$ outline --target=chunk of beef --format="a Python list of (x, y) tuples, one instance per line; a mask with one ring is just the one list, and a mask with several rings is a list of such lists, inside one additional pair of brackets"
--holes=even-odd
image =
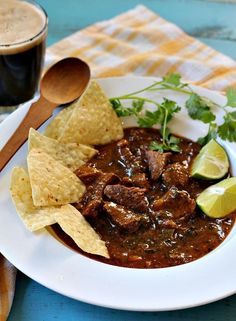
[(121, 162), (122, 162), (124, 167), (126, 167), (127, 173), (130, 176), (136, 173), (139, 173), (143, 171), (144, 169), (140, 157), (134, 155), (131, 151), (129, 147), (129, 143), (127, 140), (123, 139), (117, 143), (118, 148), (118, 152), (120, 156)]
[(146, 150), (146, 155), (149, 169), (150, 171), (152, 181), (153, 180), (158, 180), (169, 160), (172, 154), (173, 153), (163, 153), (156, 151), (148, 150), (147, 152)]
[(93, 183), (95, 184), (90, 185), (87, 190), (86, 193), (88, 192), (89, 194), (89, 198), (93, 199), (102, 198), (105, 187), (109, 184), (114, 184), (118, 182), (119, 182), (119, 178), (116, 174), (112, 173), (102, 173), (102, 175), (98, 177), (98, 179)]
[(79, 208), (82, 204), (82, 209), (81, 213), (85, 216), (90, 217), (96, 217), (98, 214), (101, 207), (103, 203), (103, 199), (102, 198), (104, 189), (108, 183), (109, 184), (120, 182), (119, 181), (119, 177), (113, 173), (104, 173), (98, 170), (99, 174), (96, 179), (94, 177), (91, 182), (89, 172), (88, 170), (88, 175), (86, 179), (86, 182), (90, 182), (83, 197), (82, 201), (76, 205), (75, 204), (76, 208)]
[(179, 163), (175, 163), (168, 165), (166, 169), (163, 173), (162, 175), (162, 179), (165, 185), (168, 186), (174, 186), (183, 187), (187, 185), (189, 181), (189, 171), (187, 166), (183, 164)]
[(134, 187), (128, 187), (118, 184), (116, 185), (107, 185), (104, 190), (104, 194), (108, 199), (135, 211), (142, 212), (143, 212), (147, 211), (148, 207), (148, 203), (147, 199), (145, 195), (146, 189), (142, 188)]
[(138, 173), (140, 174), (136, 174), (131, 177), (126, 176), (122, 178), (121, 183), (125, 184), (123, 185), (134, 186), (148, 189), (149, 187), (149, 183), (147, 178), (145, 174), (146, 173)]
[(142, 215), (133, 212), (133, 211), (129, 210), (123, 206), (112, 202), (105, 202), (103, 206), (103, 208), (105, 211), (109, 216), (114, 223), (120, 228), (128, 232), (135, 232), (140, 226), (142, 222)]
[(82, 212), (83, 216), (88, 217), (96, 217), (98, 214), (101, 208), (103, 203), (101, 199), (93, 199), (95, 200), (91, 200), (83, 209)]
[(83, 183), (87, 185), (88, 184), (92, 183), (95, 180), (100, 176), (101, 176), (102, 172), (93, 167), (86, 165), (84, 165), (80, 167), (75, 171), (75, 173), (79, 179), (80, 178)]
[(159, 199), (155, 200), (152, 206), (153, 210), (155, 211), (164, 210), (170, 213), (170, 216), (176, 219), (178, 219), (184, 217), (193, 213), (195, 209), (196, 205), (196, 204), (195, 200), (190, 198), (190, 196), (187, 191), (181, 191), (176, 188), (174, 186), (170, 188), (170, 189), (164, 196)]

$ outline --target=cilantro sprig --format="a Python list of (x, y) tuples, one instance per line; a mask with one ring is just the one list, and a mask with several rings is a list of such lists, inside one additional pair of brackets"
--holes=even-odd
[(189, 116), (193, 119), (196, 119), (201, 121), (204, 123), (210, 123), (214, 121), (216, 117), (215, 116), (210, 107), (209, 101), (206, 100), (206, 98), (202, 97), (195, 93), (192, 93), (189, 98), (186, 102), (186, 107), (188, 111)]
[(142, 110), (144, 105), (145, 101), (140, 99), (138, 100), (133, 100), (132, 103), (132, 107), (124, 107), (119, 99), (113, 99), (112, 102), (113, 108), (118, 116), (121, 117), (125, 117), (133, 115), (137, 116)]
[(231, 142), (236, 142), (236, 111), (232, 112), (229, 112), (224, 115), (224, 123), (218, 127), (218, 133), (220, 137), (224, 140), (227, 140)]
[[(227, 102), (224, 106), (220, 106), (207, 98), (196, 93), (187, 83), (183, 83), (179, 74), (172, 73), (165, 76), (159, 81), (139, 90), (122, 96), (111, 98), (110, 100), (114, 109), (119, 117), (135, 116), (140, 127), (151, 127), (159, 123), (161, 130), (162, 138), (162, 142), (151, 142), (150, 149), (162, 151), (167, 151), (169, 150), (179, 152), (180, 150), (179, 144), (180, 140), (176, 137), (170, 134), (167, 124), (180, 109), (176, 102), (164, 98), (161, 104), (152, 99), (139, 96), (142, 93), (168, 90), (183, 93), (189, 96), (185, 104), (189, 115), (192, 119), (201, 121), (205, 124), (208, 124), (208, 132), (206, 136), (198, 138), (198, 142), (203, 145), (213, 138), (220, 137), (225, 140), (236, 142), (236, 112), (230, 112), (228, 107), (232, 108), (236, 108), (236, 89), (231, 88), (226, 91)], [(215, 121), (216, 117), (214, 113), (217, 108), (221, 108), (224, 112), (224, 122), (219, 126)], [(144, 110), (145, 103), (150, 103), (155, 106), (155, 111)], [(132, 106), (128, 107), (124, 106), (123, 101), (132, 99)]]
[[(179, 143), (179, 139), (170, 134), (169, 128), (166, 126), (173, 117), (173, 114), (178, 112), (181, 108), (175, 103), (177, 102), (164, 98), (161, 104), (153, 100), (136, 96), (138, 92), (135, 92), (128, 96), (125, 96), (125, 98), (118, 97), (110, 99), (113, 107), (119, 117), (134, 116), (136, 117), (138, 125), (141, 127), (152, 127), (158, 123), (161, 127), (162, 141), (163, 142), (159, 143), (155, 141), (150, 144), (150, 149), (154, 150), (165, 151), (171, 150), (176, 152), (180, 152)], [(153, 111), (143, 110), (145, 102), (148, 102), (154, 105), (156, 109)], [(125, 107), (122, 103), (122, 99), (132, 99), (132, 107)]]
[(159, 108), (154, 112), (146, 111), (144, 117), (138, 117), (138, 123), (140, 127), (151, 127), (156, 124), (160, 124), (161, 126), (162, 141), (160, 144), (156, 141), (151, 142), (150, 149), (157, 150), (162, 152), (170, 150), (175, 152), (179, 152), (180, 150), (179, 144), (180, 140), (176, 137), (170, 134), (170, 129), (166, 126), (173, 117), (175, 113), (179, 112), (181, 108), (177, 104), (176, 102), (168, 99), (164, 98), (163, 102), (158, 106)]
[(236, 142), (236, 112), (230, 112), (228, 107), (232, 108), (236, 108), (236, 89), (232, 88), (229, 88), (226, 92), (226, 96), (227, 100), (226, 104), (222, 106), (217, 105), (213, 103), (212, 105), (212, 102), (208, 103), (209, 108), (214, 109), (215, 107), (220, 108), (224, 111), (224, 115), (223, 118), (224, 122), (220, 125), (216, 124), (214, 120), (208, 119), (209, 126), (207, 135), (204, 137), (199, 138), (198, 141), (201, 145), (203, 145), (210, 141), (212, 138), (216, 138), (218, 135), (222, 140), (227, 140), (231, 142)]
[(218, 127), (216, 123), (214, 122), (210, 122), (209, 124), (208, 131), (207, 135), (203, 137), (198, 138), (198, 143), (203, 146), (204, 145), (208, 143), (211, 139), (216, 139), (217, 137), (217, 131)]
[[(149, 149), (156, 151), (164, 152), (167, 151), (180, 152), (181, 150), (180, 145), (179, 147), (180, 139), (176, 137), (173, 135), (171, 135), (168, 127), (166, 127), (166, 130), (162, 144), (156, 141), (152, 141), (149, 146)], [(163, 133), (163, 128), (161, 128), (161, 133)]]

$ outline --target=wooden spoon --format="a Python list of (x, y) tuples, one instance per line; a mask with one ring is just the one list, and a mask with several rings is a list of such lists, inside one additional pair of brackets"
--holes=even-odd
[(35, 129), (39, 128), (47, 119), (51, 117), (55, 108), (60, 105), (69, 103), (80, 97), (89, 82), (90, 76), (90, 70), (88, 64), (77, 58), (65, 58), (52, 66), (45, 74), (41, 81), (40, 88), (40, 97), (38, 101), (32, 104), (19, 126), (0, 152), (0, 171), (4, 168), (7, 163), (27, 139), (29, 130), (31, 127)]

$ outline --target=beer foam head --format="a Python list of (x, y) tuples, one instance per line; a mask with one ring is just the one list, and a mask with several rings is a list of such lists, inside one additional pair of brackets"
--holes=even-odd
[(32, 45), (32, 46), (36, 44), (35, 41), (40, 41), (40, 39), (34, 39), (39, 36), (44, 37), (41, 34), (45, 28), (47, 24), (47, 18), (43, 10), (36, 6), (32, 4), (25, 1), (13, 0), (0, 0), (0, 53), (15, 53), (26, 50)]

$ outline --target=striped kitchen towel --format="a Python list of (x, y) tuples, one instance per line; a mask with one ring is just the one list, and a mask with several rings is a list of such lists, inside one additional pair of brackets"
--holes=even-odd
[(69, 56), (77, 56), (86, 61), (91, 67), (93, 77), (121, 76), (131, 74), (146, 76), (162, 76), (169, 72), (179, 72), (186, 81), (217, 90), (223, 90), (229, 86), (236, 86), (236, 62), (230, 58), (218, 52), (199, 41), (189, 36), (185, 33), (177, 26), (165, 20), (150, 10), (143, 6), (139, 5), (134, 9), (129, 11), (110, 20), (97, 23), (82, 30), (62, 40), (48, 49), (48, 58), (50, 62)]
[[(86, 61), (90, 66), (94, 77), (120, 76), (131, 74), (150, 76), (162, 76), (169, 72), (178, 72), (183, 76), (184, 80), (190, 82), (216, 90), (223, 90), (230, 86), (236, 86), (236, 62), (184, 33), (180, 28), (162, 18), (142, 5), (137, 7), (110, 20), (97, 23), (82, 30), (64, 39), (51, 47), (47, 51), (46, 66), (64, 57), (73, 56), (77, 56)], [(5, 321), (7, 317), (11, 304), (14, 291), (15, 270), (7, 262), (4, 258), (0, 256), (0, 321)]]

